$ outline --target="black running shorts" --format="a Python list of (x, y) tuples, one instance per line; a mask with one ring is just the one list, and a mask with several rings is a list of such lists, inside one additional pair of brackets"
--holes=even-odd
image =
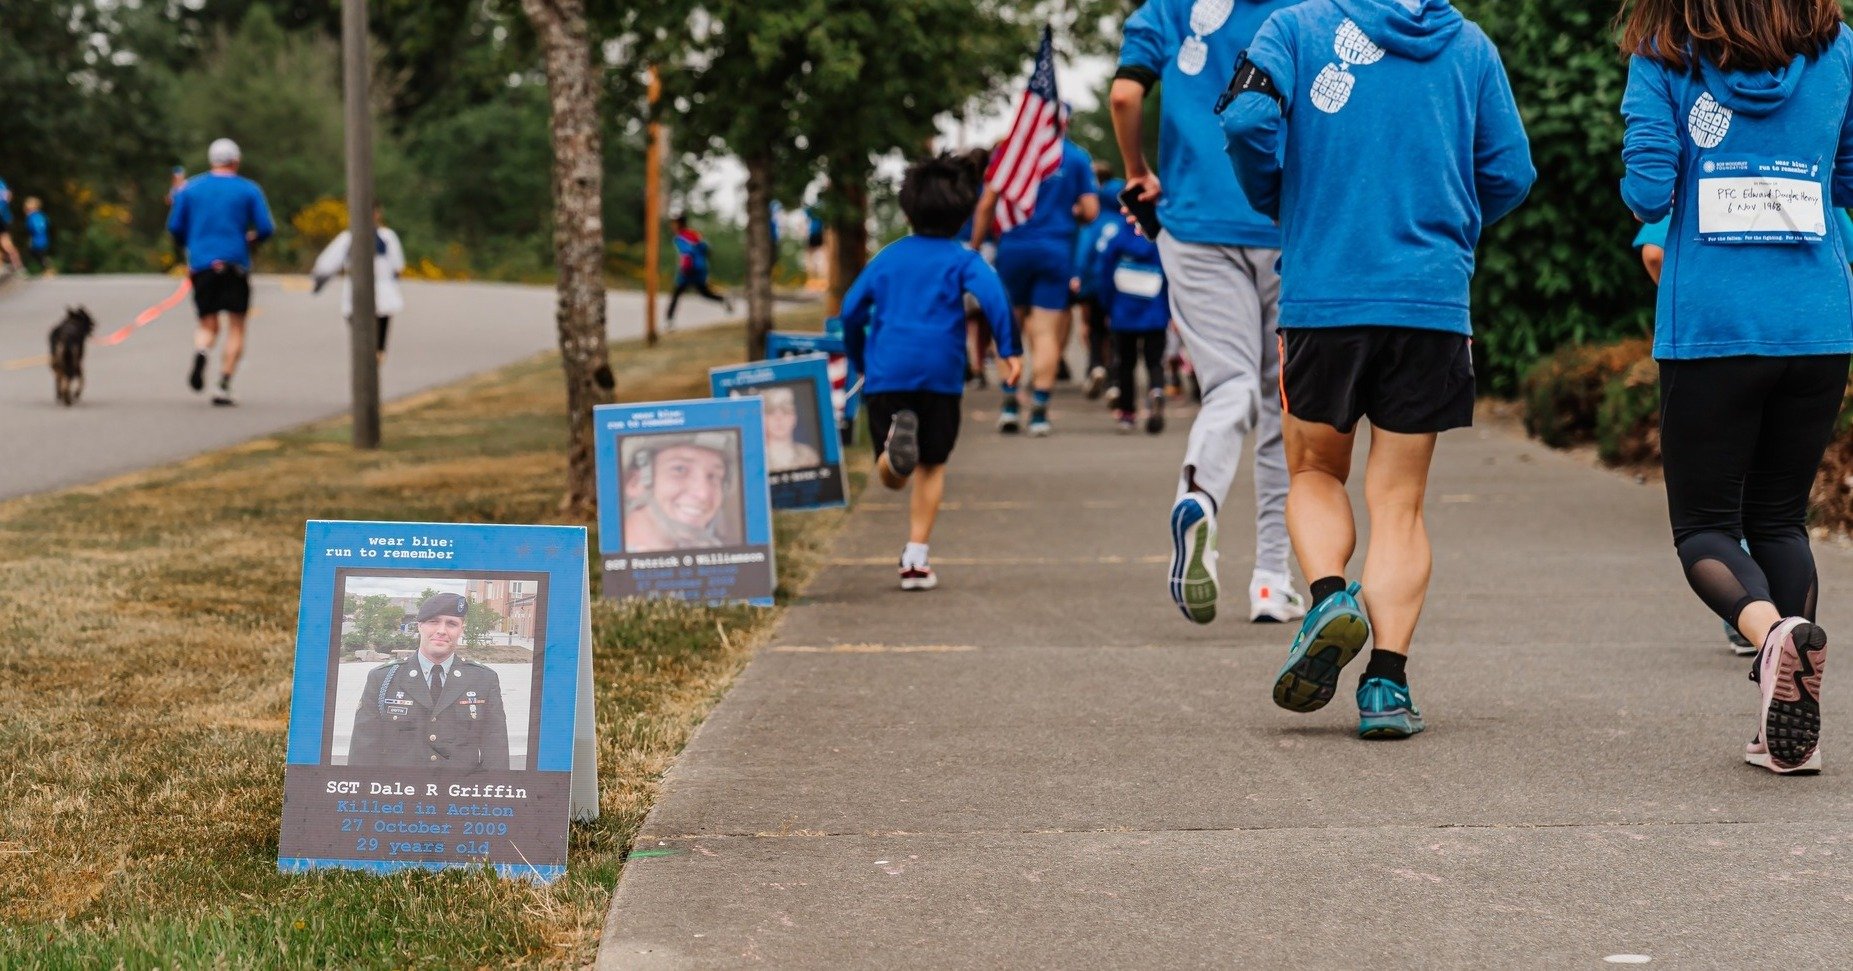
[(250, 301), (249, 273), (241, 267), (227, 264), (221, 267), (206, 269), (192, 273), (193, 298), (198, 315), (203, 318), (221, 313), (244, 314), (248, 312)]
[(1281, 391), (1283, 411), (1298, 419), (1330, 425), (1342, 432), (1351, 432), (1362, 417), (1387, 432), (1410, 434), (1435, 433), (1472, 425), (1475, 396), (1475, 384), (1469, 337), (1451, 332), (1387, 326), (1281, 329)]
[(918, 418), (919, 462), (924, 465), (940, 465), (947, 462), (957, 440), (961, 416), (962, 396), (922, 392), (897, 392), (865, 395), (863, 405), (869, 417), (871, 441), (877, 459), (883, 453), (894, 415), (901, 410), (912, 410)]

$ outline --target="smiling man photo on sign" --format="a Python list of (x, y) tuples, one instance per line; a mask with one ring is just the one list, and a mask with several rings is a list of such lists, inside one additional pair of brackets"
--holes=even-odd
[(350, 766), (441, 767), (468, 770), (508, 770), (509, 742), (499, 678), (488, 666), (461, 658), (457, 652), (464, 634), (469, 599), (456, 593), (439, 593), (424, 599), (417, 614), (419, 649), (413, 656), (379, 666), (369, 674), (355, 717), (349, 760)]

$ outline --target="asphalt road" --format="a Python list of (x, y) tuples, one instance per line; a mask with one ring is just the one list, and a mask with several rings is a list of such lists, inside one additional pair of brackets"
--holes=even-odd
[[(236, 408), (216, 408), (186, 386), (195, 319), (189, 298), (116, 346), (91, 346), (86, 362), (87, 390), (76, 408), (57, 405), (47, 357), (48, 335), (69, 305), (84, 305), (97, 320), (100, 340), (176, 290), (176, 277), (122, 275), (25, 280), (0, 287), (0, 485), (0, 499), (91, 481), (186, 457), (347, 411), (349, 401), (348, 336), (334, 287), (312, 296), (305, 277), (257, 276), (246, 351), (235, 381)], [(382, 375), (383, 396), (389, 401), (556, 347), (553, 288), (502, 284), (406, 282), (407, 309), (391, 325), (389, 352)], [(608, 297), (608, 330), (614, 341), (642, 336), (642, 294), (613, 291)], [(679, 327), (713, 325), (725, 317), (718, 304), (691, 299), (679, 310)]]
[[(1428, 504), (1436, 570), (1408, 672), (1430, 730), (1404, 743), (1356, 739), (1355, 661), (1327, 709), (1305, 716), (1275, 708), (1269, 690), (1293, 630), (1243, 622), (1253, 543), (1251, 490), (1242, 482), (1222, 513), (1223, 616), (1203, 628), (1183, 620), (1165, 595), (1166, 522), (1184, 429), (1155, 438), (1113, 435), (1105, 413), (1063, 392), (1051, 439), (999, 438), (992, 393), (971, 395), (932, 551), (941, 586), (928, 594), (898, 591), (894, 566), (907, 532), (904, 497), (869, 487), (822, 571), (671, 769), (617, 888), (598, 966), (609, 969), (775, 967), (885, 968), (1506, 967), (1847, 967), (1853, 843), (1853, 697), (1830, 666), (1824, 700), (1826, 772), (1817, 778), (1777, 777), (1741, 763), (1759, 697), (1713, 619), (1686, 588), (1672, 547), (1661, 488), (1596, 469), (1494, 427), (1449, 433), (1440, 444)], [(1843, 650), (1853, 635), (1853, 556), (1840, 544), (1820, 544), (1822, 622)]]

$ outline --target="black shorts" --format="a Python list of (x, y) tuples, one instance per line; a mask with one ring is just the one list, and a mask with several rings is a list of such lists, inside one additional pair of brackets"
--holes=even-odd
[(221, 313), (244, 314), (248, 312), (250, 301), (250, 288), (248, 272), (239, 266), (227, 264), (221, 268), (211, 268), (195, 272), (191, 276), (194, 303), (199, 317), (204, 318)]
[(387, 335), (391, 319), (389, 316), (377, 316), (376, 320), (377, 326), (376, 336), (377, 342), (377, 350), (382, 353), (386, 350), (387, 340)]
[(924, 465), (938, 465), (946, 463), (957, 441), (962, 409), (962, 396), (922, 392), (895, 392), (865, 395), (863, 406), (869, 416), (871, 440), (875, 456), (879, 458), (884, 449), (894, 415), (901, 410), (912, 410), (918, 418), (919, 462)]
[(1283, 411), (1298, 419), (1332, 425), (1342, 432), (1352, 432), (1360, 418), (1368, 417), (1373, 427), (1401, 434), (1435, 433), (1472, 425), (1475, 397), (1475, 384), (1469, 337), (1451, 332), (1387, 326), (1353, 326), (1349, 327), (1281, 329), (1281, 390)]

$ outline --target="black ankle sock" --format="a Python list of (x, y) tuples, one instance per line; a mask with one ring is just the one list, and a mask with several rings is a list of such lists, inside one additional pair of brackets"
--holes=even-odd
[(1373, 648), (1362, 679), (1383, 678), (1406, 687), (1408, 683), (1405, 671), (1407, 659), (1406, 655)]
[(1310, 585), (1312, 604), (1315, 607), (1330, 595), (1343, 591), (1347, 586), (1347, 582), (1343, 576), (1334, 576), (1313, 580)]

